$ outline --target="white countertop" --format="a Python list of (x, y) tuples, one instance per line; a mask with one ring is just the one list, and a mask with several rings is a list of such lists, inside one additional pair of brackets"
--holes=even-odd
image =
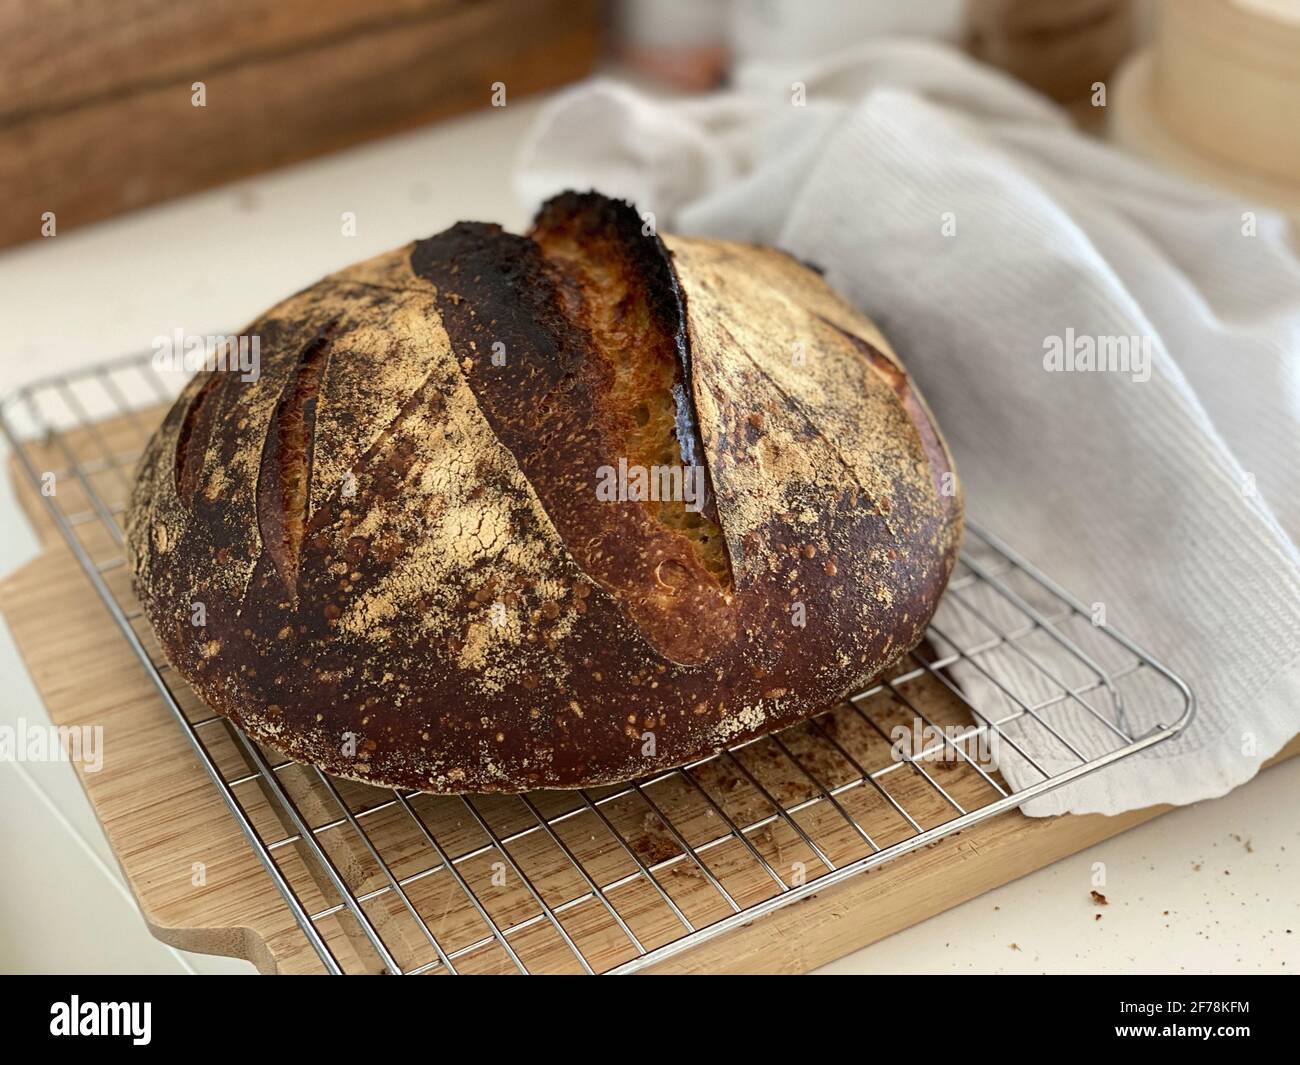
[[(0, 343), (0, 394), (29, 379), (149, 348), (153, 337), (181, 328), (188, 334), (220, 333), (246, 322), (272, 302), (338, 268), (464, 219), (490, 220), (518, 230), (528, 219), (510, 190), (514, 148), (538, 106), (530, 99), (377, 143), (0, 253), (5, 331)], [(1292, 810), (1300, 785), (1300, 758), (1219, 800), (1176, 811), (844, 958), (823, 972), (1224, 972), (1300, 970), (1300, 829)], [(246, 963), (176, 952), (152, 939), (142, 924), (69, 764), (2, 764), (0, 770), (0, 853), (0, 972), (252, 972)], [(0, 675), (5, 679), (0, 723), (48, 720), (7, 630), (0, 631)], [(33, 556), (35, 541), (5, 484), (0, 491), (0, 573)], [(1093, 862), (1106, 862), (1108, 907), (1097, 909), (1089, 897)], [(342, 212), (357, 215), (356, 236), (341, 235)]]

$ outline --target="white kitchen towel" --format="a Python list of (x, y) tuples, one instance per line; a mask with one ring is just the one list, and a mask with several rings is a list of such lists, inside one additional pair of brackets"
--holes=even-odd
[[(554, 100), (541, 115), (522, 152), (517, 188), (530, 205), (565, 187), (595, 187), (653, 212), (660, 230), (770, 242), (824, 268), (829, 281), (880, 325), (923, 390), (954, 452), (972, 516), (1185, 678), (1198, 700), (1198, 715), (1184, 735), (1027, 804), (1028, 813), (1115, 812), (1162, 802), (1185, 803), (1216, 796), (1245, 781), (1300, 728), (1300, 264), (1285, 220), (1169, 176), (1074, 131), (1062, 112), (1009, 79), (941, 45), (892, 39), (870, 43), (804, 70), (748, 69), (726, 95), (659, 102), (612, 81), (586, 82)], [(1052, 349), (1124, 337), (1151, 356), (1125, 373), (1048, 369)], [(1170, 716), (1167, 687), (1139, 683), (1125, 693), (1125, 725), (1138, 734)], [(1093, 750), (1108, 728), (1073, 702), (1073, 712), (1054, 719), (1080, 751)], [(1025, 728), (1014, 737), (1049, 771), (1070, 764), (1068, 752)], [(1014, 755), (1002, 767), (1018, 788), (1040, 778)], [(943, 618), (968, 638), (957, 603), (945, 603)], [(1116, 712), (1101, 692), (1088, 697), (1103, 718)], [(989, 686), (969, 669), (961, 684)]]

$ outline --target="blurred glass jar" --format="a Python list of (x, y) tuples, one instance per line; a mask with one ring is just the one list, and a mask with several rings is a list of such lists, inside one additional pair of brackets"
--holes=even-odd
[(724, 79), (730, 53), (726, 45), (728, 0), (617, 0), (611, 11), (612, 51), (616, 59), (632, 70), (660, 84), (690, 91), (702, 91), (716, 86)]
[(662, 84), (692, 91), (714, 87), (725, 79), (729, 66), (749, 63), (778, 64), (810, 60), (826, 56), (872, 37), (894, 35), (932, 37), (957, 43), (962, 39), (964, 0), (746, 0), (617, 0), (612, 9), (613, 54), (631, 69)]
[(868, 0), (864, 3), (841, 0), (735, 0), (730, 11), (730, 37), (736, 62), (778, 63), (813, 59), (837, 52), (867, 39), (883, 36), (920, 36), (957, 42), (961, 37), (966, 0)]

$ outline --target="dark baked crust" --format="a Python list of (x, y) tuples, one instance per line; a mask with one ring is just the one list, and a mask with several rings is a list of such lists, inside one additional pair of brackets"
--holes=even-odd
[[(347, 777), (432, 791), (501, 791), (603, 784), (682, 764), (821, 710), (919, 641), (949, 575), (961, 534), (961, 504), (947, 451), (922, 401), (876, 329), (795, 259), (768, 248), (643, 234), (633, 209), (595, 194), (565, 194), (544, 207), (530, 238), (470, 223), (331, 276), (269, 311), (247, 331), (261, 337), (262, 377), (249, 385), (230, 375), (202, 375), (187, 387), (144, 454), (127, 523), (136, 590), (168, 658), (210, 706), (287, 755)], [(697, 512), (674, 503), (598, 502), (596, 468), (667, 452), (684, 464), (699, 455), (707, 469), (707, 504)], [(192, 625), (193, 603), (204, 604), (206, 625)]]

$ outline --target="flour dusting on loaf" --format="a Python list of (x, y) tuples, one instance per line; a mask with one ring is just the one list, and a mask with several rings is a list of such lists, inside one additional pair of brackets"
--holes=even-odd
[(260, 338), (262, 374), (252, 382), (219, 371), (199, 375), (184, 391), (142, 457), (127, 519), (135, 589), (168, 659), (208, 705), (288, 756), (345, 777), (439, 793), (576, 787), (626, 780), (692, 761), (831, 707), (920, 641), (957, 556), (962, 502), (949, 455), (924, 403), (880, 333), (805, 266), (779, 251), (742, 244), (654, 235), (630, 206), (595, 194), (564, 193), (543, 207), (530, 234), (520, 236), (470, 222), (332, 275), (271, 309), (245, 331)]

